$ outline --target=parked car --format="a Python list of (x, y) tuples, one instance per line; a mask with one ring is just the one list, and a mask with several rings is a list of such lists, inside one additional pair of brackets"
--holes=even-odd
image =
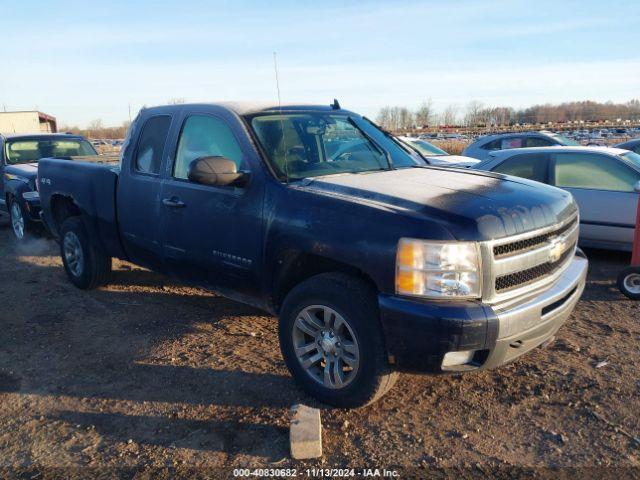
[(491, 152), (496, 151), (510, 149), (534, 147), (542, 147), (558, 145), (575, 146), (579, 145), (577, 142), (561, 135), (549, 132), (542, 131), (540, 132), (526, 132), (489, 135), (481, 137), (467, 147), (462, 153), (462, 155), (475, 158), (481, 160), (486, 160)]
[(427, 164), (433, 165), (458, 167), (467, 168), (480, 162), (478, 160), (470, 157), (466, 157), (458, 155), (452, 155), (430, 143), (425, 140), (419, 138), (402, 136), (396, 138), (421, 156)]
[(22, 241), (30, 234), (40, 231), (40, 205), (36, 182), (38, 160), (43, 157), (64, 157), (96, 155), (95, 151), (89, 142), (81, 136), (65, 134), (17, 134), (15, 135), (0, 135), (0, 171), (2, 178), (0, 185), (0, 213), (4, 212), (9, 214), (13, 233), (17, 240)]
[[(286, 106), (226, 104), (176, 105), (143, 109), (130, 128), (119, 167), (48, 159), (39, 163), (40, 192), (46, 226), (60, 240), (62, 263), (71, 282), (81, 289), (93, 288), (108, 281), (112, 256), (181, 278), (279, 316), (279, 344), (287, 367), (301, 387), (321, 401), (347, 408), (373, 402), (391, 388), (399, 371), (428, 372), (461, 372), (497, 367), (550, 340), (569, 316), (584, 289), (588, 261), (575, 251), (579, 231), (577, 207), (570, 194), (559, 189), (491, 173), (425, 166), (374, 124), (334, 103), (331, 107), (300, 105)], [(535, 256), (527, 249), (537, 247)]]
[(615, 148), (618, 148), (627, 150), (632, 151), (638, 154), (640, 154), (640, 138), (637, 138), (615, 145)]
[(489, 159), (475, 166), (474, 168), (518, 176), (556, 186), (568, 191), (575, 197), (580, 209), (580, 243), (584, 246), (618, 250), (631, 251), (636, 218), (638, 195), (635, 191), (635, 186), (640, 180), (640, 155), (626, 150), (603, 147), (546, 147), (521, 149), (510, 151), (494, 152)]

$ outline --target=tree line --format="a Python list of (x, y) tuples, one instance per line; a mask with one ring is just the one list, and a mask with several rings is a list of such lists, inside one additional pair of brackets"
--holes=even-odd
[(640, 121), (640, 100), (636, 99), (623, 103), (584, 101), (565, 102), (560, 104), (550, 104), (536, 105), (522, 109), (517, 109), (507, 106), (488, 106), (477, 100), (471, 101), (462, 110), (457, 104), (450, 104), (439, 112), (434, 109), (432, 99), (427, 99), (415, 110), (399, 106), (386, 106), (381, 108), (377, 116), (377, 122), (385, 128), (394, 131), (399, 131), (438, 126), (464, 126), (469, 127), (506, 126), (520, 124), (561, 123), (572, 121), (583, 121), (588, 122), (626, 120)]
[(57, 129), (61, 132), (66, 132), (84, 136), (84, 137), (94, 139), (123, 139), (125, 136), (130, 123), (129, 121), (122, 122), (121, 126), (109, 127), (104, 126), (103, 121), (99, 119), (96, 119), (89, 123), (89, 125), (85, 128), (80, 128), (76, 126), (62, 126)]

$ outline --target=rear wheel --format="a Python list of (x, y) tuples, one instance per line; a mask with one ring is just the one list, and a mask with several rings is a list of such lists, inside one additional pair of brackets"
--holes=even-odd
[(619, 275), (617, 281), (618, 287), (622, 293), (632, 300), (640, 300), (640, 266), (631, 266), (622, 270)]
[(294, 288), (287, 296), (281, 309), (279, 334), (281, 350), (287, 366), (298, 384), (308, 393), (322, 402), (340, 407), (358, 407), (372, 403), (385, 394), (394, 384), (398, 376), (388, 365), (379, 318), (376, 293), (361, 279), (338, 273), (316, 275)]
[(111, 271), (111, 258), (102, 251), (98, 246), (91, 242), (81, 217), (69, 217), (63, 223), (61, 229), (61, 239), (60, 244), (62, 261), (66, 272), (71, 282), (77, 287), (83, 289), (92, 289), (108, 283)]

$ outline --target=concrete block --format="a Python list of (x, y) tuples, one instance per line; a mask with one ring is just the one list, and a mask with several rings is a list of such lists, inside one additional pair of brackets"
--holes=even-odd
[(292, 458), (299, 460), (317, 458), (322, 456), (322, 430), (320, 412), (318, 409), (308, 407), (304, 405), (294, 405), (291, 410), (290, 433), (290, 446)]

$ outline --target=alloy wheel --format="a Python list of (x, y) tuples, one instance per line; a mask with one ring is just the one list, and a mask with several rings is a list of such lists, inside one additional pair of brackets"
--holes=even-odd
[(358, 343), (351, 327), (346, 319), (334, 310), (326, 306), (318, 305), (311, 305), (299, 312), (294, 323), (292, 336), (296, 357), (307, 374), (317, 382), (330, 389), (341, 389), (350, 384), (356, 376), (360, 362), (360, 353)]

